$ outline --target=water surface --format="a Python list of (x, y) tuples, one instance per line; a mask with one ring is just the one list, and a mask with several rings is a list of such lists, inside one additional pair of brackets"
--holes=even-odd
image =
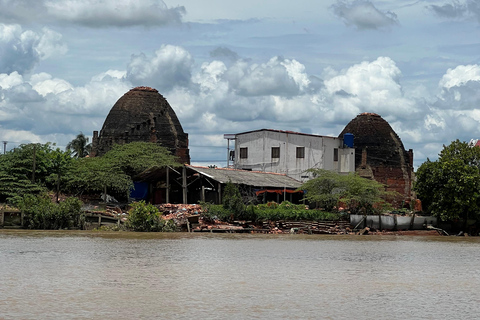
[(88, 232), (82, 231), (24, 231), (0, 230), (0, 319), (249, 319), (449, 319), (453, 318), (476, 319), (480, 311), (480, 239), (449, 237), (282, 235)]

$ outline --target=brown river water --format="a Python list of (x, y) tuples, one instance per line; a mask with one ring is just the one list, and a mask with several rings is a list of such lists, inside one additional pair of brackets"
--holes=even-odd
[(0, 230), (0, 319), (301, 319), (480, 319), (480, 238), (381, 236), (269, 235), (101, 232), (69, 231), (28, 231)]

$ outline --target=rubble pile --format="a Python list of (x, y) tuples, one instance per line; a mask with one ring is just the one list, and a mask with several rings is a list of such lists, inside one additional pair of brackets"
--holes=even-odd
[(127, 219), (127, 213), (126, 213), (118, 206), (107, 206), (104, 210), (100, 210), (98, 206), (92, 206), (94, 207), (84, 209), (84, 213), (88, 215), (104, 216), (107, 217), (120, 218), (124, 223)]
[(197, 204), (173, 204), (168, 203), (164, 204), (155, 205), (158, 209), (163, 215), (164, 219), (176, 219), (178, 220), (185, 219), (190, 216), (200, 214), (202, 210), (201, 206)]

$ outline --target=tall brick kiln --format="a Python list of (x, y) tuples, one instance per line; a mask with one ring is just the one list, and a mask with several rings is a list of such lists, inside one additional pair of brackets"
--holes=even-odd
[(124, 94), (115, 104), (110, 111), (106, 119), (100, 132), (96, 131), (93, 132), (92, 148), (91, 156), (102, 156), (111, 149), (114, 144), (122, 144), (139, 141), (157, 143), (165, 147), (178, 157), (181, 163), (190, 163), (188, 144), (188, 134), (184, 132), (182, 127), (174, 111), (164, 97), (155, 89), (148, 87), (136, 87)]
[(412, 196), (413, 168), (413, 149), (406, 151), (401, 140), (391, 127), (387, 121), (377, 114), (371, 113), (362, 113), (348, 123), (339, 136), (342, 137), (346, 133), (352, 133), (354, 136), (355, 158), (355, 167), (358, 174), (363, 177), (373, 179), (387, 186), (387, 191), (396, 191), (402, 195), (405, 200), (410, 200)]

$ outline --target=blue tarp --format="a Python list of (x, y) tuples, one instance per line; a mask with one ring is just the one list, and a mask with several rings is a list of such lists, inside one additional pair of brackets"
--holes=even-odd
[(134, 189), (131, 189), (130, 192), (130, 198), (137, 200), (144, 200), (147, 198), (148, 192), (148, 183), (144, 182), (134, 182)]

